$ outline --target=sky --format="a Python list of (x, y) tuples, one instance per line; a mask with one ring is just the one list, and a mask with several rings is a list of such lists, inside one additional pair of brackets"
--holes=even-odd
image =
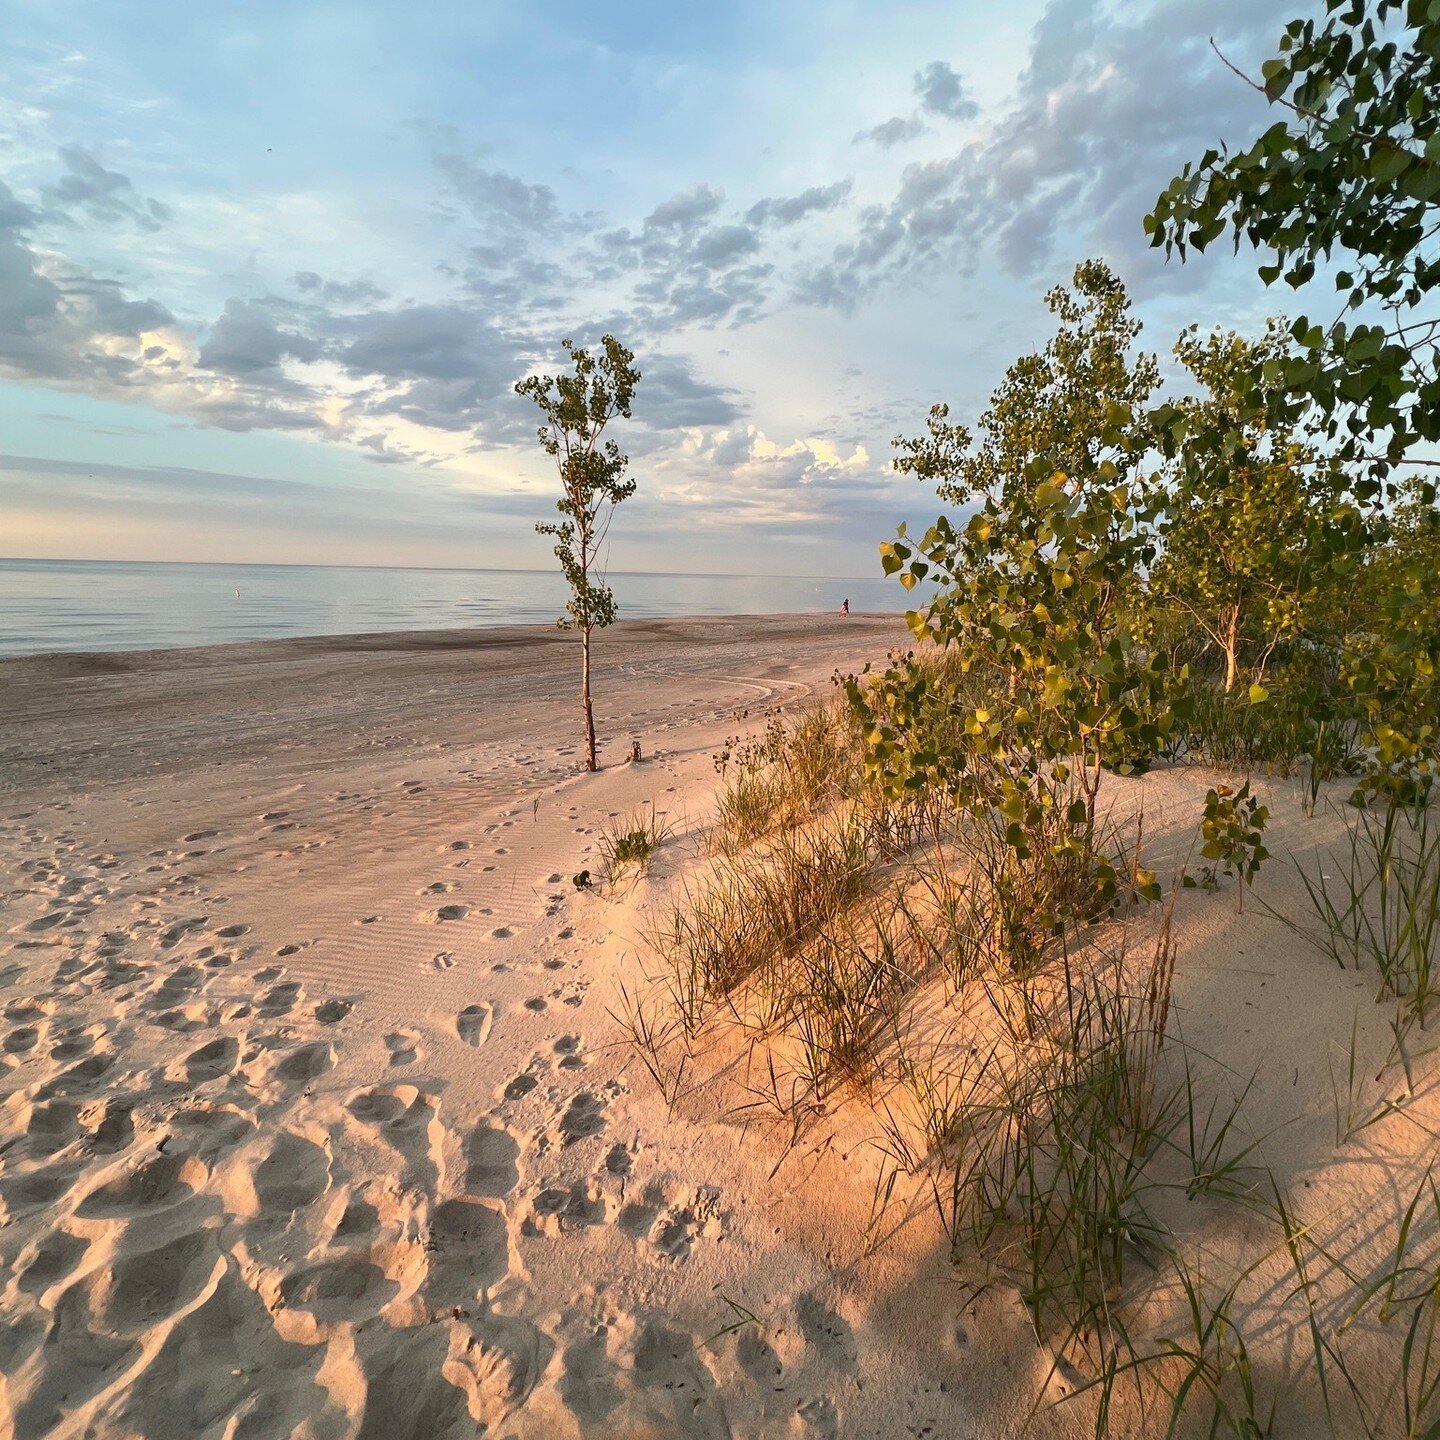
[(151, 0), (8, 0), (0, 72), (0, 556), (533, 568), (549, 558), (533, 524), (552, 510), (556, 483), (516, 380), (563, 366), (562, 342), (613, 333), (635, 351), (642, 375), (633, 420), (616, 428), (639, 488), (612, 525), (609, 564), (619, 570), (865, 575), (899, 520), (932, 520), (935, 498), (891, 468), (892, 439), (920, 433), (933, 402), (973, 419), (1013, 358), (1043, 342), (1051, 323), (1041, 297), (1088, 255), (1105, 257), (1131, 288), (1148, 347), (1165, 356), (1185, 323), (1253, 329), (1295, 299), (1261, 290), (1250, 258), (1224, 248), (1181, 266), (1148, 247), (1141, 220), (1171, 175), (1210, 146), (1245, 143), (1274, 118), (1210, 47), (1255, 73), (1302, 0), (755, 0), (504, 3), (500, 0), (248, 0), (244, 7)]

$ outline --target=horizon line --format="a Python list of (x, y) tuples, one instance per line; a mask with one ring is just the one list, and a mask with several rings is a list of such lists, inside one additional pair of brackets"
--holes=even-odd
[[(536, 575), (559, 574), (559, 570), (548, 567), (519, 567), (373, 564), (336, 562), (286, 562), (125, 559), (90, 557), (45, 557), (0, 555), (0, 564), (150, 565), (209, 566), (220, 568), (361, 569), (458, 573), (490, 573)], [(663, 578), (722, 578), (832, 580), (884, 580), (890, 578), (881, 573), (873, 576), (855, 575), (740, 572), (613, 570), (607, 574)]]

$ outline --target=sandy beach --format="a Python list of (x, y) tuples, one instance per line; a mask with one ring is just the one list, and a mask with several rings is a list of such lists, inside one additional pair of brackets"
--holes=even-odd
[[(579, 775), (573, 646), (557, 632), (529, 629), (366, 636), (122, 654), (38, 657), (0, 663), (0, 1437), (375, 1437), (994, 1437), (1018, 1434), (1041, 1387), (1063, 1388), (1013, 1296), (964, 1297), (924, 1194), (889, 1213), (879, 1245), (868, 1244), (879, 1159), (871, 1110), (843, 1095), (796, 1134), (753, 1100), (738, 1056), (672, 1107), (637, 1062), (615, 1012), (643, 975), (645, 917), (701, 858), (723, 741), (830, 695), (832, 674), (882, 659), (907, 637), (898, 618), (850, 616), (623, 623), (603, 638), (595, 681), (603, 770)], [(1392, 1011), (1374, 1003), (1374, 975), (1340, 970), (1255, 905), (1197, 889), (1178, 900), (1175, 1008), (1184, 1040), (1247, 1098), (1244, 1124), (1301, 1212), (1362, 1272), (1386, 1246), (1395, 1198), (1419, 1184), (1440, 1118), (1428, 1070), (1385, 1070)], [(1148, 862), (1166, 879), (1187, 857), (1207, 773), (1165, 768), (1116, 788), (1144, 810)], [(1318, 1433), (1306, 1350), (1277, 1257), (1272, 1292), (1255, 1303), (1257, 1368), (1290, 1379), (1282, 1434)], [(1336, 809), (1305, 817), (1295, 782), (1258, 780), (1272, 807), (1272, 863), (1255, 893), (1282, 911), (1302, 895), (1289, 855), (1322, 856), (1344, 830)], [(649, 877), (620, 893), (577, 891), (605, 821), (650, 803), (673, 827)], [(1272, 1246), (1236, 1207), (1178, 1198), (1165, 1216), (1218, 1274)], [(1337, 1148), (1334, 1077), (1354, 1028), (1372, 1103), (1399, 1096), (1395, 1109)], [(1033, 1434), (1089, 1434), (1084, 1402), (1034, 1415)], [(1379, 1370), (1402, 1336), (1358, 1339)], [(1154, 1297), (1157, 1326), (1175, 1297)]]

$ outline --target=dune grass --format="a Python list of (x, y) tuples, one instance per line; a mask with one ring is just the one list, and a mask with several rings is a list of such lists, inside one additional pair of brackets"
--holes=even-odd
[(741, 983), (769, 969), (836, 923), (850, 904), (864, 894), (875, 867), (874, 832), (861, 817), (845, 816), (838, 820), (782, 831), (757, 851), (739, 859), (724, 856), (702, 880), (685, 882), (649, 935), (650, 944), (661, 960), (671, 999), (688, 1035), (697, 1033), (713, 1003), (731, 994)]
[(1377, 814), (1367, 809), (1353, 810), (1341, 856), (1307, 865), (1296, 862), (1311, 909), (1308, 921), (1277, 915), (1291, 929), (1311, 941), (1342, 968), (1359, 969), (1368, 962), (1379, 978), (1379, 995), (1396, 998), (1423, 1026), (1428, 1018), (1440, 978), (1440, 829), (1431, 806), (1389, 805)]

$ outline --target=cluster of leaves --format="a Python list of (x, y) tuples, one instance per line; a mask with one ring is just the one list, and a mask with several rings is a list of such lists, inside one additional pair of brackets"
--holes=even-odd
[(1148, 579), (1151, 605), (1177, 609), (1224, 658), (1223, 690), (1230, 692), (1245, 667), (1252, 686), (1260, 686), (1276, 648), (1303, 635), (1336, 560), (1351, 553), (1364, 534), (1363, 520), (1345, 493), (1343, 471), (1294, 426), (1274, 423), (1249, 397), (1256, 377), (1293, 348), (1281, 322), (1274, 321), (1256, 342), (1220, 329), (1202, 335), (1194, 326), (1181, 335), (1174, 352), (1202, 390), (1157, 415), (1158, 444), (1170, 446), (1172, 467), (1163, 523), (1164, 548)]
[(1202, 855), (1213, 863), (1206, 871), (1206, 883), (1214, 886), (1217, 868), (1237, 877), (1239, 882), (1239, 908), (1243, 910), (1244, 886), (1252, 882), (1269, 853), (1262, 842), (1269, 812), (1251, 792), (1248, 779), (1238, 790), (1223, 784), (1213, 787), (1207, 792), (1201, 826)]
[(1298, 288), (1331, 271), (1341, 310), (1326, 324), (1301, 317), (1293, 328), (1299, 351), (1273, 365), (1270, 376), (1294, 413), (1317, 409), (1347, 459), (1373, 461), (1379, 477), (1418, 440), (1440, 440), (1440, 379), (1433, 342), (1440, 319), (1434, 308), (1440, 268), (1435, 242), (1440, 173), (1440, 12), (1427, 0), (1326, 0), (1323, 18), (1292, 21), (1254, 86), (1286, 114), (1246, 148), (1232, 153), (1211, 150), (1172, 181), (1145, 222), (1154, 244), (1179, 255), (1204, 248), (1227, 232), (1270, 256), (1258, 266), (1261, 278)]

